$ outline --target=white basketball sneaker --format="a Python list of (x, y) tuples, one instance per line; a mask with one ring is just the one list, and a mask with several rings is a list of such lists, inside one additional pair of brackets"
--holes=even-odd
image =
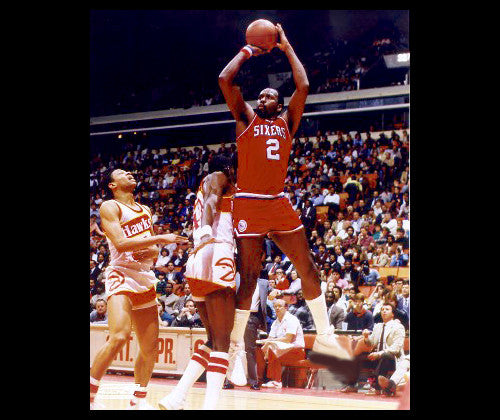
[(227, 373), (227, 377), (230, 382), (237, 386), (244, 386), (247, 384), (247, 380), (243, 363), (244, 355), (245, 357), (244, 343), (231, 343), (228, 353), (229, 357), (229, 363)]
[(340, 359), (347, 360), (353, 360), (353, 353), (351, 346), (347, 337), (334, 334), (334, 329), (332, 325), (326, 334), (317, 334), (313, 346), (312, 351), (336, 357)]
[(168, 394), (168, 395), (162, 398), (158, 403), (160, 409), (163, 410), (184, 410), (185, 402), (185, 397), (180, 400), (175, 399), (172, 395), (173, 394)]

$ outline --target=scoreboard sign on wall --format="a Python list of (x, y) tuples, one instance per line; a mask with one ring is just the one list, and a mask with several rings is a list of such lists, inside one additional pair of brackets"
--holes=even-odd
[[(192, 329), (184, 328), (166, 327), (168, 328), (160, 328), (158, 343), (158, 355), (154, 369), (154, 373), (163, 373), (182, 374), (186, 367), (194, 351), (207, 340), (205, 329), (197, 328)], [(133, 371), (135, 361), (138, 351), (138, 347), (136, 335), (133, 331), (129, 340), (115, 357), (110, 368), (118, 370)], [(90, 366), (101, 346), (109, 339), (109, 331), (107, 325), (90, 325)]]

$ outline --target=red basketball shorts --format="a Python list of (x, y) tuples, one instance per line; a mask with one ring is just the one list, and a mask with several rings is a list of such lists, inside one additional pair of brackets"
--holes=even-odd
[(238, 194), (233, 198), (233, 226), (237, 237), (255, 237), (265, 235), (271, 232), (290, 232), (302, 228), (302, 223), (298, 215), (293, 209), (291, 204), (287, 197), (281, 195), (271, 199), (242, 196)]

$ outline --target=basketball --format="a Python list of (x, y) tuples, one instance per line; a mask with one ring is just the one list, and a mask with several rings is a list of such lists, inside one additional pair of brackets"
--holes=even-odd
[(276, 46), (278, 32), (274, 24), (268, 20), (263, 19), (259, 19), (254, 21), (247, 27), (246, 34), (246, 42), (249, 44), (260, 47), (266, 50), (271, 49)]

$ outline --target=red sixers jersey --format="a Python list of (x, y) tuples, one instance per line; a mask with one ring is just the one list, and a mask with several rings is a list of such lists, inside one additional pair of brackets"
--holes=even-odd
[(264, 119), (256, 115), (245, 131), (237, 138), (238, 160), (237, 181), (238, 193), (246, 193), (266, 195), (276, 195), (283, 192), (291, 147), (291, 137), (287, 124), (283, 118), (279, 117), (274, 120)]

